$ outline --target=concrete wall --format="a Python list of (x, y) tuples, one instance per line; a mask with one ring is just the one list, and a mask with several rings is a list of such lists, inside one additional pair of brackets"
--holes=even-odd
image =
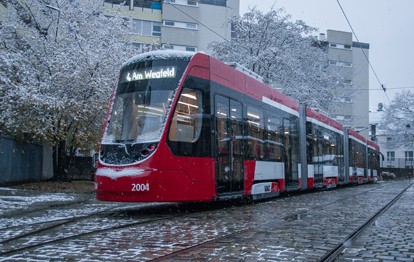
[(162, 27), (162, 43), (167, 44), (179, 45), (188, 46), (198, 46), (198, 31), (194, 30), (170, 27)]
[(224, 41), (223, 37), (228, 40), (230, 40), (231, 34), (231, 28), (227, 21), (232, 15), (235, 10), (227, 7), (217, 6), (205, 4), (200, 4), (200, 21), (206, 26), (199, 25), (199, 32), (198, 47), (200, 51), (203, 51), (209, 54), (212, 52), (208, 49), (208, 45), (213, 41)]

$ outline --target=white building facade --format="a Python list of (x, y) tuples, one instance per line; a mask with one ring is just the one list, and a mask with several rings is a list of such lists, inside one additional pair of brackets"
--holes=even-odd
[[(371, 131), (370, 133), (373, 140), (379, 144), (382, 155), (383, 154), (384, 158), (381, 166), (385, 168), (393, 168), (414, 169), (414, 147), (412, 143), (407, 138), (407, 142), (400, 146), (397, 145), (397, 141), (404, 141), (406, 138), (402, 136), (400, 138), (395, 134), (391, 134), (387, 133), (383, 130), (379, 129), (378, 126), (382, 119), (385, 113), (381, 105), (377, 110), (370, 112), (370, 119)], [(407, 131), (413, 127), (408, 123), (406, 126)]]
[(326, 49), (328, 53), (328, 70), (333, 73), (339, 75), (343, 80), (346, 96), (337, 101), (338, 107), (334, 113), (334, 118), (343, 124), (352, 128), (363, 135), (364, 137), (369, 138), (369, 59), (369, 43), (353, 42), (352, 33), (333, 30), (327, 30), (327, 34), (321, 34), (319, 40), (326, 43)]
[(105, 14), (121, 16), (131, 24), (132, 34), (127, 41), (134, 43), (140, 51), (145, 51), (160, 47), (170, 49), (185, 51), (201, 51), (211, 53), (207, 45), (213, 41), (231, 39), (231, 26), (227, 22), (232, 16), (239, 15), (239, 0), (172, 0), (160, 1), (138, 0), (105, 0)]

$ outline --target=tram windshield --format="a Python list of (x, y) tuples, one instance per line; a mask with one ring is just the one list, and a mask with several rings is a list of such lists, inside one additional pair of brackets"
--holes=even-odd
[(177, 91), (178, 86), (183, 73), (189, 62), (189, 57), (181, 57), (168, 60), (164, 59), (153, 60), (143, 57), (144, 61), (138, 61), (127, 65), (122, 68), (111, 111), (110, 117), (102, 143), (100, 155), (100, 160), (108, 164), (130, 164), (144, 159), (150, 155), (156, 148), (160, 139), (165, 126), (166, 118), (171, 106), (174, 95)]
[(160, 133), (162, 125), (165, 120), (167, 109), (172, 98), (173, 90), (156, 90), (149, 92), (137, 92), (120, 94), (116, 96), (112, 110), (111, 122), (108, 127), (106, 141), (119, 142), (125, 142), (130, 141), (141, 142), (158, 141), (160, 137)]
[(139, 63), (126, 67), (121, 71), (121, 75), (114, 100), (109, 124), (104, 139), (103, 143), (115, 143), (146, 142), (159, 141), (169, 108), (183, 71), (186, 65), (176, 61), (160, 60), (162, 61), (148, 61)]

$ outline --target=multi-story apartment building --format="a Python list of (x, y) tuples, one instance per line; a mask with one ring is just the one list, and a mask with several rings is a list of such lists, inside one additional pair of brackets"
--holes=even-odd
[(352, 38), (352, 33), (333, 30), (327, 30), (327, 34), (321, 34), (319, 38), (320, 42), (325, 42), (328, 54), (328, 69), (333, 73), (339, 74), (344, 81), (345, 97), (338, 100), (338, 107), (334, 113), (334, 117), (343, 124), (349, 126), (359, 132), (367, 138), (369, 138), (369, 64), (368, 60), (369, 56), (369, 43), (354, 42)]
[(226, 21), (231, 17), (239, 14), (239, 0), (168, 0), (162, 1), (158, 0), (105, 0), (105, 13), (108, 15), (119, 15), (123, 17), (131, 23), (132, 35), (129, 40), (135, 44), (142, 50), (151, 49), (156, 46), (171, 49), (189, 51), (201, 51), (209, 53), (208, 44), (216, 40), (231, 39), (231, 27)]

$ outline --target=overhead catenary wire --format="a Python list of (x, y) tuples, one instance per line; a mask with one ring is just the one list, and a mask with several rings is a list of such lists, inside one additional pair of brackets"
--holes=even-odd
[[(380, 86), (384, 92), (389, 103), (391, 103), (387, 93), (386, 94), (386, 90), (385, 86), (380, 80), (377, 74), (369, 60), (367, 55), (365, 51), (362, 48), (362, 51), (368, 63), (370, 68), (374, 74)], [(351, 24), (349, 19), (339, 0), (337, 0), (337, 2), (348, 24), (354, 36), (358, 43), (360, 43), (360, 42), (356, 34), (354, 29)]]
[[(390, 90), (399, 90), (414, 89), (414, 86), (410, 86), (412, 87), (388, 87), (385, 89)], [(358, 90), (364, 90), (379, 91), (383, 91), (383, 89), (379, 88), (364, 88), (360, 89), (355, 89)]]
[[(190, 18), (213, 33), (214, 34), (225, 41), (229, 42), (229, 40), (225, 37), (214, 30), (186, 12), (168, 1), (164, 1), (164, 2)], [(365, 51), (362, 49), (364, 56), (367, 61), (370, 68), (374, 74), (381, 88), (382, 89), (369, 89), (368, 87), (368, 90), (377, 91), (384, 91), (384, 93), (389, 103), (391, 103), (387, 93), (386, 94), (386, 89), (405, 89), (403, 88), (385, 88), (385, 85), (380, 81), (379, 77), (376, 72), (369, 60), (369, 59)], [(354, 29), (351, 24), (339, 0), (337, 0), (337, 2), (350, 28), (358, 43), (360, 43), (359, 39), (356, 34)], [(357, 89), (360, 90), (365, 90), (363, 89)]]
[(230, 41), (229, 40), (215, 31), (192, 16), (183, 10), (179, 8), (175, 5), (171, 3), (168, 1), (164, 1), (164, 3), (168, 4), (172, 7), (176, 9), (182, 13), (189, 17), (199, 24), (203, 26), (210, 31), (221, 38), (226, 41)]

